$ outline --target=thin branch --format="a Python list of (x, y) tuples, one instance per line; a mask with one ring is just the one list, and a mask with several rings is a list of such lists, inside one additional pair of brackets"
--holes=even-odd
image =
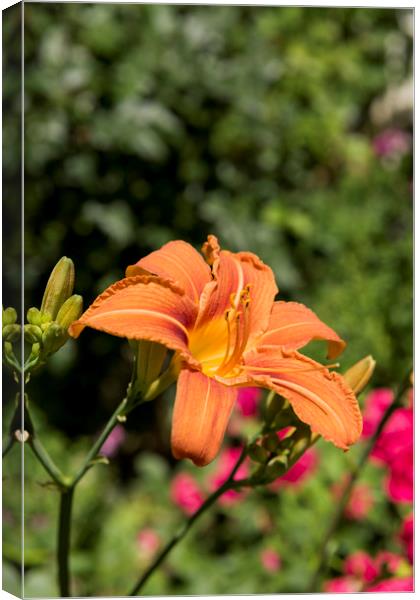
[(189, 518), (156, 557), (153, 562), (140, 578), (128, 595), (133, 597), (139, 593), (150, 577), (165, 559), (175, 546), (183, 539), (197, 519), (211, 507), (221, 495), (230, 490), (244, 486), (242, 481), (234, 481), (234, 477), (240, 466), (245, 459), (247, 454), (247, 449), (245, 445), (238, 460), (232, 470), (228, 478), (216, 491), (212, 493), (196, 512), (192, 514)]

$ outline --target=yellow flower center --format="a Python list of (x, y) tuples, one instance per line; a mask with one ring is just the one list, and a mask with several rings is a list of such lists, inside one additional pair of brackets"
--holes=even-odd
[(224, 316), (218, 317), (190, 333), (189, 347), (192, 354), (201, 364), (203, 371), (207, 376), (220, 375), (226, 377), (236, 376), (241, 357), (246, 348), (250, 330), (250, 318), (249, 311), (250, 297), (248, 284), (241, 292), (238, 299), (234, 293), (230, 298), (231, 308), (226, 310)]

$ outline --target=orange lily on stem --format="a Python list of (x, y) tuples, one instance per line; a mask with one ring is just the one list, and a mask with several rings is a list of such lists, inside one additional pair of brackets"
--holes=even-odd
[(215, 236), (210, 235), (202, 250), (206, 261), (188, 242), (171, 241), (126, 269), (126, 278), (111, 286), (100, 295), (78, 321), (72, 324), (68, 332), (75, 338), (87, 326), (124, 338), (157, 342), (174, 351), (173, 363), (177, 369), (177, 390), (172, 423), (171, 445), (175, 458), (190, 458), (196, 465), (204, 466), (214, 459), (220, 448), (239, 387), (258, 386), (274, 390), (289, 401), (299, 419), (309, 425), (313, 431), (345, 450), (360, 437), (362, 426), (362, 418), (354, 392), (339, 374), (296, 351), (313, 339), (328, 340), (329, 358), (336, 358), (345, 347), (345, 342), (304, 305), (293, 302), (273, 301), (278, 290), (271, 269), (252, 253), (221, 250)]

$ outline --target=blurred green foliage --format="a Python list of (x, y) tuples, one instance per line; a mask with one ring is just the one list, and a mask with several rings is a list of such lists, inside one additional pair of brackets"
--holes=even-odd
[[(349, 343), (341, 363), (344, 369), (366, 354), (373, 354), (378, 364), (372, 385), (383, 386), (398, 383), (412, 359), (412, 150), (386, 156), (375, 153), (374, 138), (391, 127), (410, 133), (413, 119), (408, 104), (387, 101), (390, 90), (405, 88), (412, 71), (411, 12), (403, 10), (68, 4), (25, 4), (25, 307), (39, 306), (50, 270), (61, 255), (71, 256), (76, 266), (76, 289), (88, 305), (108, 284), (122, 277), (126, 266), (167, 241), (181, 238), (199, 247), (209, 232), (216, 234), (226, 249), (254, 251), (275, 270), (281, 298), (305, 302)], [(173, 555), (170, 566), (150, 582), (148, 593), (234, 593), (302, 591), (315, 559), (314, 550), (332, 505), (324, 485), (342, 472), (346, 459), (325, 444), (321, 473), (301, 494), (256, 492), (232, 514), (223, 509)], [(137, 529), (150, 520), (166, 538), (180, 517), (169, 509), (167, 468), (174, 468), (168, 445), (167, 399), (134, 412), (127, 425), (132, 443), (110, 470), (96, 468), (79, 490), (73, 556), (79, 594), (125, 594), (139, 565), (132, 547)], [(30, 395), (45, 429), (46, 443), (64, 461), (77, 462), (79, 444), (86, 449), (87, 440), (78, 436), (96, 434), (124, 392), (129, 377), (128, 346), (121, 340), (88, 330), (77, 342), (69, 342), (31, 382)], [(30, 463), (31, 482), (27, 483), (27, 547), (34, 550), (34, 566), (28, 570), (27, 595), (55, 595), (52, 574), (45, 557), (53, 552), (55, 504), (33, 478), (39, 467)], [(339, 543), (345, 548), (385, 538), (389, 532), (386, 518), (376, 524), (351, 527)], [(264, 544), (273, 545), (283, 556), (285, 568), (271, 580), (253, 557)], [(6, 175), (14, 176), (18, 111), (11, 108), (5, 120), (11, 158), (5, 164)], [(20, 276), (9, 265), (18, 252), (18, 238), (8, 237), (6, 272), (12, 289)], [(268, 511), (276, 523), (269, 538), (255, 524), (261, 511)], [(160, 461), (161, 480), (150, 481), (139, 466), (148, 461)], [(224, 551), (214, 545), (213, 535), (222, 529), (227, 539)], [(5, 39), (14, 35), (17, 21), (5, 22)], [(4, 199), (11, 212), (19, 200), (14, 196)], [(12, 82), (5, 87), (6, 98), (16, 92)], [(31, 523), (40, 515), (41, 525)]]

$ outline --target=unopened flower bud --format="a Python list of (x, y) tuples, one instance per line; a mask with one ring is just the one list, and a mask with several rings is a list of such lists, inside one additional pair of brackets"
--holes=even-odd
[(56, 318), (56, 322), (67, 332), (68, 327), (76, 320), (81, 316), (83, 308), (83, 298), (79, 295), (73, 295), (64, 302), (59, 311)]
[(38, 326), (30, 324), (25, 324), (24, 329), (24, 337), (25, 341), (31, 344), (36, 343), (41, 341), (42, 337), (42, 329)]
[(270, 433), (263, 438), (262, 444), (264, 448), (270, 452), (276, 452), (277, 449), (279, 445), (279, 440), (278, 436), (274, 433)]
[(136, 381), (139, 388), (144, 393), (149, 387), (160, 375), (167, 352), (166, 347), (158, 343), (152, 342), (145, 340), (137, 341), (137, 377)]
[(42, 315), (40, 311), (36, 308), (32, 307), (28, 309), (27, 314), (27, 320), (29, 324), (37, 326), (41, 325), (42, 321)]
[(253, 461), (256, 462), (260, 463), (264, 463), (268, 460), (269, 454), (265, 448), (264, 449), (261, 445), (254, 443), (256, 444), (251, 444), (248, 449), (248, 454)]
[(13, 346), (11, 342), (9, 341), (5, 341), (4, 344), (4, 356), (7, 360), (8, 357), (10, 360), (14, 360), (15, 358), (13, 350)]
[(3, 327), (7, 325), (12, 325), (17, 322), (16, 321), (17, 319), (17, 315), (16, 311), (12, 306), (2, 310), (2, 323)]
[(66, 257), (62, 257), (58, 262), (51, 273), (44, 294), (41, 306), (41, 312), (50, 314), (52, 319), (55, 319), (59, 310), (63, 304), (71, 295), (73, 291), (75, 275), (74, 265), (72, 260)]
[(43, 332), (42, 337), (42, 344), (45, 354), (51, 354), (57, 351), (67, 340), (68, 336), (65, 330), (56, 323), (51, 323), (51, 325)]
[(369, 381), (375, 368), (376, 363), (374, 359), (369, 355), (355, 364), (346, 371), (343, 376), (348, 385), (351, 387), (355, 394), (360, 393)]
[(287, 401), (283, 398), (276, 394), (271, 393), (267, 397), (264, 410), (264, 419), (267, 424), (271, 425), (277, 414), (284, 409), (287, 405)]
[(285, 455), (280, 455), (270, 460), (270, 461), (266, 467), (264, 474), (264, 477), (267, 482), (273, 481), (285, 473), (288, 468), (288, 459)]
[(31, 358), (35, 358), (39, 356), (41, 351), (41, 347), (40, 343), (37, 342), (32, 344), (31, 354)]
[(18, 339), (20, 335), (21, 329), (20, 325), (14, 324), (11, 324), (3, 326), (2, 331), (2, 335), (3, 339), (9, 342), (13, 342), (17, 340)]

